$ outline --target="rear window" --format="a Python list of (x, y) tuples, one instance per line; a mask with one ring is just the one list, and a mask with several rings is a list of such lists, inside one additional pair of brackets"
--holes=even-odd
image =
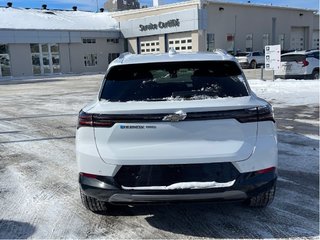
[(313, 52), (307, 55), (308, 58), (312, 57), (318, 59), (319, 61), (319, 52)]
[(240, 52), (235, 55), (237, 57), (242, 57), (249, 56), (249, 53), (244, 52)]
[(140, 101), (159, 101), (182, 100), (195, 100), (213, 98), (236, 97), (248, 96), (248, 92), (241, 71), (235, 62), (229, 61), (214, 62), (204, 61), (198, 62), (183, 62), (135, 64), (115, 66), (110, 69), (106, 76), (103, 88), (101, 94), (101, 98), (113, 102)]
[(286, 55), (281, 57), (281, 61), (284, 62), (301, 62), (305, 60), (306, 58), (306, 56), (305, 55), (297, 54), (293, 54), (291, 55)]

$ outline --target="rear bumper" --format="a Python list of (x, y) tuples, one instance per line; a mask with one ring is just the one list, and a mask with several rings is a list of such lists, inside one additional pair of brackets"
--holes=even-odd
[(276, 78), (285, 79), (311, 79), (313, 78), (312, 74), (303, 74), (299, 75), (277, 75), (273, 76)]
[(239, 62), (240, 66), (245, 69), (250, 67), (250, 64), (247, 62)]
[(266, 173), (260, 174), (253, 172), (239, 174), (233, 186), (220, 188), (196, 189), (161, 190), (124, 190), (119, 185), (118, 187), (113, 178), (98, 176), (97, 178), (89, 177), (80, 174), (79, 179), (80, 186), (84, 194), (102, 201), (108, 202), (112, 204), (159, 203), (198, 201), (216, 201), (220, 202), (227, 201), (243, 201), (251, 197), (258, 195), (259, 193), (267, 191), (275, 185), (277, 177), (276, 169)]

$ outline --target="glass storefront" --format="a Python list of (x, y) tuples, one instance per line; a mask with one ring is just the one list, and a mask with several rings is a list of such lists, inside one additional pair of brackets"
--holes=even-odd
[(57, 44), (30, 44), (31, 53), (33, 70), (33, 74), (35, 75), (39, 75), (56, 73), (60, 73), (60, 62), (59, 45)]
[(3, 76), (3, 77), (7, 76), (11, 76), (10, 60), (9, 49), (8, 45), (2, 44), (0, 44), (0, 77)]

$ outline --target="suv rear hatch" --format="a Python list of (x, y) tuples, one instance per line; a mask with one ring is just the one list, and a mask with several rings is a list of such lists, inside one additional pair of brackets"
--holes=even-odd
[(275, 72), (276, 75), (302, 75), (306, 73), (306, 68), (305, 68), (308, 64), (307, 60), (306, 59), (306, 55), (302, 54), (292, 54), (288, 55), (285, 55), (281, 57), (281, 62), (280, 69)]
[[(95, 127), (94, 129), (97, 147), (102, 159), (108, 163), (123, 165), (173, 164), (219, 162), (227, 162), (240, 161), (249, 158), (255, 148), (257, 133), (256, 110), (257, 102), (250, 97), (230, 100), (226, 103), (215, 103), (216, 107), (211, 107), (216, 100), (207, 101), (204, 108), (202, 101), (194, 102), (192, 108), (183, 102), (177, 103), (170, 103), (170, 108), (165, 108), (153, 103), (142, 104), (138, 103), (100, 103), (93, 110), (110, 109), (96, 116), (96, 121), (101, 123), (106, 122), (113, 122), (111, 127)], [(167, 116), (183, 115), (186, 114), (186, 119), (179, 121), (162, 120)]]
[(101, 157), (107, 163), (123, 165), (176, 164), (242, 161), (250, 157), (255, 148), (257, 133), (257, 107), (266, 103), (250, 95), (241, 71), (235, 62), (223, 61), (219, 62), (184, 62), (180, 63), (120, 65), (115, 67), (108, 72), (100, 94), (100, 101), (87, 113), (92, 114), (96, 144)]

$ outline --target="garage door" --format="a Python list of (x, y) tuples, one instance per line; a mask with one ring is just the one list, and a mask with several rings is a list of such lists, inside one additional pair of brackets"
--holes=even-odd
[(319, 31), (314, 31), (313, 33), (312, 48), (313, 49), (319, 49)]
[(295, 27), (291, 29), (291, 41), (290, 46), (292, 50), (304, 50), (305, 48), (304, 30), (304, 28), (302, 27)]
[(160, 46), (159, 40), (155, 40), (153, 41), (141, 41), (140, 44), (140, 53), (143, 54), (155, 54), (160, 53), (160, 48), (159, 44)]
[(192, 52), (192, 38), (190, 37), (185, 37), (187, 38), (182, 38), (168, 39), (168, 45), (169, 49), (172, 48), (173, 48), (178, 52)]

